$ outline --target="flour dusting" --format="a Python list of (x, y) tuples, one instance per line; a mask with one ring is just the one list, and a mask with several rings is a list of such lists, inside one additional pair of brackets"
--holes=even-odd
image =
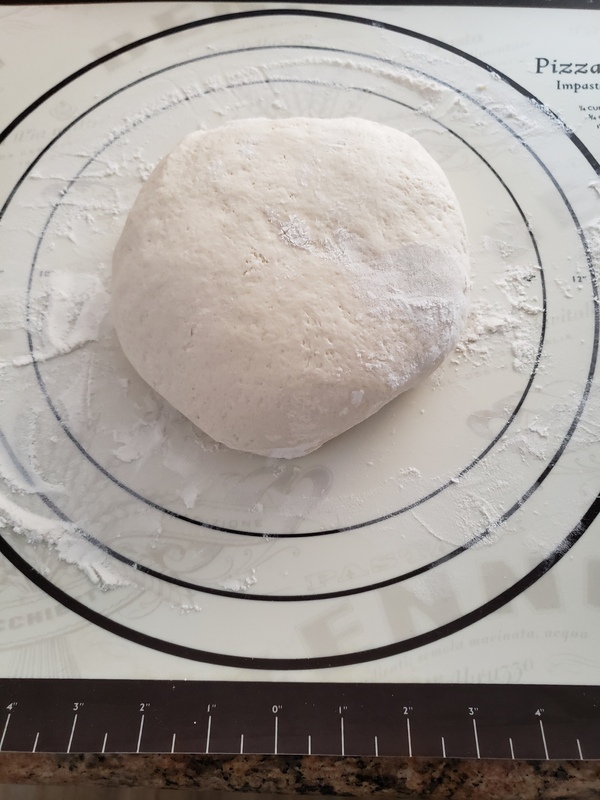
[(75, 525), (28, 511), (5, 496), (0, 496), (0, 528), (7, 528), (18, 534), (24, 534), (30, 543), (48, 545), (54, 549), (60, 559), (81, 569), (92, 582), (104, 590), (134, 585), (131, 581), (123, 577), (115, 568), (114, 561), (100, 551), (93, 545)]

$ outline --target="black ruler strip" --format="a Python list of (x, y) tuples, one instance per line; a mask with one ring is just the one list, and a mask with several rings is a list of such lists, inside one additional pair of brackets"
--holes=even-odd
[(388, 755), (460, 758), (571, 759), (600, 759), (600, 686), (452, 684), (316, 684), (308, 683), (44, 679), (0, 679), (0, 750), (22, 752), (72, 752), (235, 753), (381, 756)]

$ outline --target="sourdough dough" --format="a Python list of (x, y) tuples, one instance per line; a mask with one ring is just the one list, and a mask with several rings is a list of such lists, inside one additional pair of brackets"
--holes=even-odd
[(414, 139), (394, 129), (365, 120), (292, 118), (283, 120), (247, 119), (188, 135), (158, 166), (144, 185), (130, 213), (114, 254), (112, 299), (114, 320), (123, 350), (140, 375), (169, 402), (213, 438), (235, 449), (287, 459), (305, 454), (362, 421), (435, 369), (456, 343), (465, 322), (468, 261), (464, 223), (455, 196), (441, 168)]

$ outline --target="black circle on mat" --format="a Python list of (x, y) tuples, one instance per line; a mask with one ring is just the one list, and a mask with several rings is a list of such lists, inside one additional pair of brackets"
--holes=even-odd
[(308, 658), (256, 658), (215, 653), (169, 642), (132, 629), (91, 609), (58, 588), (36, 570), (12, 548), (4, 538), (0, 535), (0, 552), (27, 578), (39, 588), (62, 605), (98, 627), (139, 645), (177, 657), (194, 661), (238, 668), (281, 670), (306, 670), (339, 667), (372, 661), (400, 654), (437, 641), (459, 631), (484, 618), (505, 605), (531, 586), (553, 567), (585, 533), (600, 511), (600, 498), (596, 498), (578, 523), (553, 552), (512, 586), (478, 608), (429, 632), (417, 635), (405, 640), (367, 650), (338, 655)]
[[(291, 539), (317, 537), (351, 531), (377, 524), (412, 510), (436, 496), (453, 485), (484, 459), (506, 432), (517, 416), (530, 390), (536, 375), (544, 344), (547, 316), (546, 289), (544, 272), (536, 240), (526, 217), (515, 196), (498, 173), (481, 154), (459, 135), (437, 120), (431, 120), (461, 142), (480, 159), (499, 182), (512, 201), (529, 235), (539, 269), (542, 294), (542, 321), (539, 340), (531, 371), (522, 394), (501, 429), (481, 453), (444, 483), (421, 498), (398, 509), (368, 520), (335, 528), (297, 533), (269, 533), (269, 537)], [(153, 501), (125, 484), (113, 475), (90, 454), (73, 434), (50, 397), (37, 361), (32, 337), (28, 335), (29, 350), (38, 383), (49, 408), (65, 434), (81, 454), (102, 474), (122, 490), (152, 508), (184, 522), (220, 532), (255, 538), (263, 538), (264, 532), (229, 528), (193, 518), (167, 508)], [(38, 239), (32, 262), (27, 291), (27, 318), (29, 319), (30, 296), (39, 252), (52, 219), (76, 181), (80, 178), (91, 163), (116, 141), (144, 122), (187, 100), (183, 97), (161, 106), (156, 112), (147, 114), (139, 121), (121, 131), (95, 152), (81, 167), (62, 193), (58, 202), (54, 205)], [(109, 95), (91, 107), (77, 118), (77, 122), (106, 101), (136, 84), (169, 70), (179, 67), (182, 63), (177, 63), (136, 80)], [(344, 86), (345, 90), (362, 92), (415, 111), (410, 105), (377, 92), (360, 87)], [(269, 79), (268, 84), (304, 84), (321, 86), (326, 84), (316, 81), (288, 79)], [(231, 84), (218, 89), (211, 89), (210, 93), (240, 87), (262, 85), (267, 81), (253, 81), (245, 83)], [(250, 48), (254, 50), (273, 49), (298, 49), (291, 45)], [(336, 50), (335, 52), (363, 57), (368, 60), (370, 56), (357, 52)], [(220, 52), (187, 61), (183, 63), (217, 57), (224, 54)], [(72, 122), (56, 136), (53, 143), (72, 127)], [(458, 93), (474, 102), (468, 94), (452, 87)], [(304, 45), (304, 49), (331, 51), (331, 48), (309, 48)], [(240, 51), (224, 51), (226, 55)], [(413, 69), (431, 79), (437, 79)], [(520, 141), (518, 137), (511, 131), (512, 135)]]
[[(306, 595), (282, 595), (242, 594), (192, 583), (157, 571), (116, 551), (90, 534), (84, 534), (87, 541), (118, 561), (150, 576), (179, 587), (209, 594), (260, 601), (290, 602), (340, 597), (367, 592), (404, 581), (434, 568), (466, 551), (489, 535), (492, 524), (467, 542), (439, 558), (410, 571), (381, 582), (335, 592)], [(536, 374), (544, 343), (546, 324), (546, 291), (544, 274), (535, 237), (521, 208), (510, 189), (490, 164), (464, 139), (437, 120), (432, 120), (461, 142), (483, 162), (508, 194), (522, 219), (531, 240), (539, 267), (543, 298), (542, 324), (538, 346), (532, 369), (524, 391), (508, 419), (489, 445), (455, 477), (459, 479), (483, 459), (504, 434), (515, 418), (530, 389)], [(48, 405), (63, 431), (77, 448), (97, 469), (117, 486), (147, 505), (171, 516), (206, 528), (239, 535), (262, 538), (264, 533), (227, 529), (180, 515), (155, 503), (119, 481), (90, 455), (68, 428), (49, 395), (36, 358), (31, 335), (29, 335), (29, 348), (37, 379)], [(153, 114), (148, 113), (143, 118), (113, 137), (87, 160), (68, 184), (59, 201), (53, 208), (38, 240), (29, 277), (27, 314), (29, 314), (29, 296), (39, 251), (50, 222), (74, 183), (82, 176), (89, 165), (110, 146), (134, 127), (182, 102), (187, 98), (164, 104)], [(368, 521), (335, 529), (298, 534), (269, 534), (270, 538), (305, 538), (355, 530), (387, 520), (414, 508), (438, 494), (455, 482), (450, 480), (426, 496), (398, 510)], [(362, 91), (415, 111), (413, 106), (364, 88), (344, 87), (346, 89)], [(528, 491), (495, 524), (500, 524), (510, 517), (530, 495)], [(271, 79), (270, 83), (295, 83), (315, 85), (325, 85), (320, 82), (290, 79)], [(222, 89), (261, 85), (265, 81), (254, 81), (249, 83), (228, 85)], [(132, 83), (113, 93), (109, 98), (130, 87)], [(135, 84), (159, 73), (152, 73), (142, 79), (136, 79)], [(58, 513), (56, 505), (47, 503), (53, 512)], [(178, 63), (160, 71), (177, 68)], [(65, 521), (75, 524), (64, 515)], [(367, 56), (343, 51), (347, 54)], [(222, 55), (214, 52), (211, 57)], [(287, 45), (284, 49), (295, 49)], [(268, 49), (277, 49), (277, 45)]]
[[(329, 657), (298, 659), (261, 659), (231, 656), (203, 651), (163, 641), (131, 629), (104, 617), (70, 597), (41, 575), (11, 547), (4, 538), (0, 536), (0, 550), (14, 566), (46, 593), (87, 620), (122, 637), (147, 647), (183, 658), (222, 665), (264, 669), (309, 669), (339, 666), (368, 661), (393, 655), (436, 641), (459, 630), (488, 615), (508, 602), (534, 583), (565, 555), (591, 524), (600, 510), (598, 497), (583, 516), (579, 523), (550, 555), (511, 587), (480, 607), (430, 632), (399, 642), (365, 651)], [(480, 60), (454, 47), (424, 35), (391, 24), (334, 12), (303, 9), (268, 9), (224, 15), (178, 26), (141, 39), (100, 58), (77, 71), (46, 92), (17, 117), (0, 136), (0, 142), (32, 112), (61, 88), (97, 66), (134, 48), (175, 33), (210, 24), (248, 17), (288, 15), (320, 17), (351, 22), (370, 26), (375, 24), (383, 29), (413, 37), (445, 49), (491, 72), (525, 97), (539, 103), (533, 95), (505, 75), (491, 68)], [(532, 493), (547, 476), (562, 454), (578, 423), (589, 395), (597, 356), (599, 339), (598, 306), (597, 301), (594, 305), (595, 321), (592, 359), (584, 391), (575, 416), (563, 442), (538, 480), (530, 489)], [(598, 300), (597, 285), (590, 252), (578, 220), (563, 191), (536, 154), (530, 151), (532, 155), (545, 170), (567, 207), (581, 240), (587, 258), (594, 298)], [(572, 132), (567, 131), (568, 137), (596, 171), (600, 173), (600, 167), (587, 148)], [(0, 214), (0, 219), (18, 188), (26, 173), (13, 189)], [(37, 156), (36, 162), (52, 143)]]

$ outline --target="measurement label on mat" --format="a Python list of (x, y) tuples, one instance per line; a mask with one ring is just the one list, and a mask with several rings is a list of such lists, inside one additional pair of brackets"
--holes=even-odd
[(334, 684), (36, 679), (11, 679), (0, 681), (0, 749), (4, 751), (39, 752), (142, 752), (299, 754), (541, 759), (600, 759), (600, 687), (580, 686), (393, 684)]

